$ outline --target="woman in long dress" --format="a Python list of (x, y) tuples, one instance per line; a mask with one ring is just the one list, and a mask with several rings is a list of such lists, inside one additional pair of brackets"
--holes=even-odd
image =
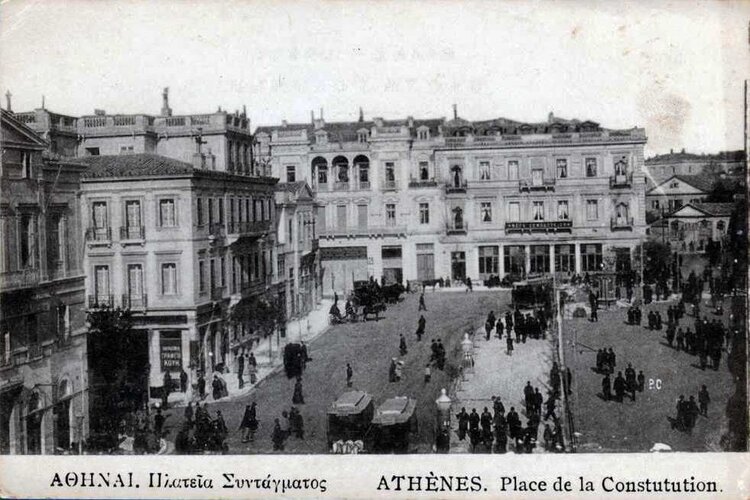
[(294, 391), (292, 400), (293, 404), (304, 404), (304, 399), (302, 390), (302, 386), (301, 377), (298, 377), (294, 387)]

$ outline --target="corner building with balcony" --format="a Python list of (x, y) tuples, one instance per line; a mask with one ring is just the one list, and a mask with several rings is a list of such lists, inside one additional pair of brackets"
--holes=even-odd
[(12, 113), (2, 110), (2, 160), (0, 164), (0, 341), (0, 454), (34, 454), (77, 453), (88, 435), (88, 381), (84, 293), (85, 276), (82, 264), (82, 234), (77, 192), (84, 166), (50, 153), (50, 145)]
[(85, 261), (88, 307), (121, 306), (134, 312), (135, 329), (143, 334), (142, 352), (133, 355), (147, 356), (150, 367), (149, 381), (152, 397), (162, 389), (165, 372), (178, 381), (181, 369), (188, 373), (188, 392), (195, 385), (199, 371), (205, 373), (209, 382), (211, 372), (222, 365), (232, 370), (237, 355), (258, 340), (257, 332), (251, 331), (245, 323), (233, 321), (233, 308), (260, 297), (280, 301), (276, 277), (274, 187), (277, 180), (270, 177), (207, 169), (204, 156), (199, 151), (194, 154), (194, 164), (147, 153), (88, 157), (79, 159), (89, 168), (81, 184), (81, 209), (85, 216)]
[(364, 120), (361, 111), (359, 121), (328, 123), (313, 116), (310, 123), (260, 127), (256, 132), (256, 156), (271, 164), (273, 174), (288, 181), (307, 180), (313, 188), (320, 206), (317, 218), (324, 293), (350, 290), (354, 282), (373, 276), (386, 282), (446, 278), (454, 281), (470, 277), (476, 282), (493, 276), (519, 278), (537, 275), (625, 271), (632, 265), (634, 248), (645, 236), (645, 180), (643, 170), (644, 129), (608, 130), (593, 122), (555, 118), (552, 114), (541, 123), (524, 123), (503, 118), (473, 122), (459, 118), (454, 108), (453, 119)]

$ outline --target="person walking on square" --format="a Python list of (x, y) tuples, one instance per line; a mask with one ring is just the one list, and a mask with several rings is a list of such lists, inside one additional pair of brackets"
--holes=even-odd
[(420, 317), (418, 321), (418, 327), (416, 331), (417, 341), (421, 341), (421, 339), (425, 332), (426, 322), (426, 321), (423, 315), (420, 315)]
[(399, 351), (401, 356), (405, 356), (407, 353), (407, 347), (405, 339), (403, 335), (403, 334), (400, 335), (399, 346)]
[(643, 392), (645, 387), (645, 377), (642, 371), (639, 371), (637, 378), (638, 388), (638, 392)]
[(198, 387), (199, 397), (203, 400), (206, 396), (205, 387), (206, 389), (206, 381), (203, 373), (202, 371), (199, 375), (198, 380)]
[(684, 339), (685, 341), (685, 335), (681, 327), (677, 329), (676, 336), (676, 349), (679, 351), (683, 351), (685, 348)]
[(632, 401), (635, 401), (636, 397), (637, 384), (635, 371), (632, 366), (629, 362), (625, 372), (626, 390), (630, 392)]
[(274, 427), (272, 433), (273, 451), (283, 451), (284, 447), (285, 436), (283, 431), (282, 431), (279, 419), (275, 417), (274, 422)]
[(305, 404), (303, 393), (302, 386), (302, 380), (299, 375), (295, 383), (292, 401), (293, 404)]
[(623, 397), (626, 389), (626, 385), (625, 380), (622, 375), (622, 372), (618, 372), (618, 374), (614, 382), (613, 387), (615, 392), (616, 400), (621, 403), (623, 402)]
[(188, 427), (192, 427), (193, 423), (194, 411), (194, 409), (192, 405), (192, 402), (188, 402), (188, 404), (185, 409), (184, 412), (184, 416), (186, 424)]
[(545, 421), (549, 419), (550, 417), (554, 417), (555, 415), (554, 411), (555, 409), (555, 398), (553, 394), (551, 394), (548, 398), (547, 402), (545, 403), (546, 409), (546, 413), (544, 419)]
[(163, 380), (162, 395), (162, 407), (166, 409), (168, 406), (168, 398), (171, 391), (172, 385), (172, 380), (169, 371), (165, 371)]
[(418, 312), (423, 310), (426, 311), (427, 309), (425, 303), (424, 291), (422, 291), (419, 297), (419, 301)]
[(458, 437), (461, 441), (465, 439), (469, 424), (469, 416), (467, 412), (465, 407), (462, 407), (461, 412), (457, 414), (458, 426)]
[(430, 382), (431, 380), (431, 363), (427, 363), (424, 372), (424, 383), (426, 384)]
[(537, 386), (533, 395), (533, 412), (538, 415), (541, 415), (542, 408), (543, 402), (543, 396)]
[(473, 292), (473, 288), (472, 281), (470, 277), (467, 277), (465, 283), (466, 281), (466, 292)]
[(507, 351), (506, 352), (508, 356), (512, 355), (513, 349), (513, 339), (512, 337), (509, 333), (506, 338)]
[(352, 384), (353, 370), (350, 364), (351, 363), (347, 363), (346, 368), (346, 379), (347, 387), (352, 387)]
[(187, 393), (188, 376), (184, 369), (185, 368), (181, 368), (180, 373), (180, 384), (181, 392), (185, 393), (186, 391)]
[(607, 372), (602, 380), (602, 394), (605, 401), (608, 401), (612, 399), (611, 388), (611, 384), (610, 377)]
[(710, 397), (706, 385), (702, 385), (701, 389), (698, 394), (698, 400), (700, 409), (699, 413), (707, 418), (708, 405), (710, 401)]
[(237, 371), (239, 389), (242, 389), (244, 386), (244, 377), (245, 359), (244, 355), (240, 354), (238, 358), (238, 373)]
[(531, 415), (534, 410), (534, 391), (529, 380), (523, 390), (524, 394), (524, 398), (527, 416)]
[(242, 442), (245, 443), (254, 440), (254, 435), (258, 425), (256, 413), (256, 404), (254, 401), (251, 405), (247, 405), (240, 425), (240, 430), (242, 434)]
[(504, 326), (502, 322), (502, 316), (499, 316), (496, 323), (496, 335), (498, 339), (502, 339), (503, 332), (504, 330)]

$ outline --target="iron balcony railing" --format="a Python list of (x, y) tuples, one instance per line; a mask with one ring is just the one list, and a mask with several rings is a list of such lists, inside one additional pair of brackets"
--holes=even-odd
[(446, 231), (448, 235), (466, 234), (468, 230), (468, 223), (464, 221), (460, 223), (452, 223), (446, 224)]
[(228, 225), (228, 234), (261, 234), (269, 231), (271, 226), (271, 220), (265, 221), (253, 221), (233, 222)]
[(89, 227), (86, 232), (86, 240), (90, 242), (106, 242), (111, 241), (111, 227)]
[(89, 308), (93, 308), (114, 307), (114, 296), (110, 294), (99, 294), (95, 295), (88, 295), (88, 304)]
[(505, 222), (505, 229), (506, 233), (521, 233), (544, 232), (570, 232), (573, 226), (572, 221), (568, 219), (569, 220), (551, 221), (531, 221), (509, 222)]
[(629, 173), (610, 176), (610, 188), (628, 188), (632, 187), (633, 179), (632, 172), (627, 172)]
[(536, 181), (532, 180), (519, 180), (519, 191), (543, 191), (554, 190), (556, 182), (556, 178), (545, 178)]
[(467, 182), (464, 178), (457, 183), (455, 182), (446, 183), (445, 188), (445, 193), (465, 193), (467, 188)]
[(146, 309), (148, 303), (147, 298), (147, 294), (135, 295), (124, 294), (122, 297), (122, 304), (123, 308), (133, 310)]
[(398, 185), (397, 181), (393, 180), (386, 180), (384, 181), (383, 190), (386, 191), (391, 191), (396, 190), (398, 189)]
[(428, 188), (437, 187), (437, 182), (433, 179), (428, 179), (424, 180), (411, 178), (409, 184), (409, 188)]
[(125, 226), (120, 228), (120, 240), (145, 240), (145, 226)]
[(634, 221), (632, 217), (611, 217), (610, 224), (611, 230), (632, 230), (634, 225)]
[(25, 269), (19, 271), (0, 273), (0, 289), (6, 290), (9, 289), (22, 288), (36, 286), (42, 279), (41, 273), (39, 269)]

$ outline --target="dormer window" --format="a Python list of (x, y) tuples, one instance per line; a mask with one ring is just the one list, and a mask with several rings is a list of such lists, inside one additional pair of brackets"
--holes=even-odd
[(323, 131), (319, 131), (321, 132), (316, 133), (316, 144), (321, 145), (327, 144), (327, 133)]
[(361, 129), (357, 131), (357, 139), (359, 143), (367, 143), (368, 141), (368, 131), (365, 129)]
[(420, 127), (417, 132), (417, 136), (418, 140), (424, 141), (425, 140), (429, 140), (429, 129), (426, 127)]

